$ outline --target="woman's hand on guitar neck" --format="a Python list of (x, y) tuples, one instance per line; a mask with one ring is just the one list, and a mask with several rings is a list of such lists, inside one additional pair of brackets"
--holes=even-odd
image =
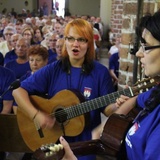
[(136, 102), (137, 96), (131, 98), (127, 98), (129, 99), (124, 102), (123, 101), (119, 108), (115, 111), (115, 113), (120, 114), (124, 114), (125, 115), (129, 113), (136, 105)]
[[(118, 109), (124, 102), (126, 102), (130, 97), (124, 95), (120, 95), (120, 97), (116, 99), (115, 105)], [(126, 85), (125, 88), (126, 89), (130, 86)]]
[(62, 159), (63, 160), (77, 160), (77, 159), (73, 153), (67, 141), (61, 136), (59, 140), (60, 140), (60, 142), (63, 146), (65, 153)]
[(115, 104), (118, 109), (123, 103), (127, 101), (130, 97), (122, 95), (120, 97), (116, 99), (116, 103)]
[[(107, 117), (109, 117), (109, 116), (117, 111), (117, 109), (119, 109), (123, 103), (124, 103), (129, 99), (130, 99), (129, 97), (122, 95), (118, 98), (117, 98), (115, 103), (113, 104), (108, 105), (105, 109), (104, 111), (104, 115)], [(99, 139), (103, 130), (105, 124), (107, 120), (106, 118), (100, 125), (95, 128), (94, 129), (92, 132), (92, 139)]]
[(47, 114), (41, 111), (37, 111), (36, 115), (33, 120), (37, 123), (38, 123), (41, 128), (50, 129), (54, 126), (55, 122), (55, 118), (54, 117), (50, 116)]

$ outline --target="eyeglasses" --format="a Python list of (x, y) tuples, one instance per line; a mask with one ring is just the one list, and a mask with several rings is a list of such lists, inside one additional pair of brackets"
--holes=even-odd
[(48, 41), (52, 42), (56, 42), (58, 40), (56, 39), (51, 39)]
[(36, 59), (32, 58), (34, 59), (30, 58), (29, 57), (29, 62), (40, 62), (44, 60), (42, 59)]
[(11, 42), (17, 42), (18, 40), (19, 39), (15, 39), (11, 40)]
[(141, 43), (141, 47), (144, 53), (145, 52), (153, 49), (160, 48), (160, 45), (151, 46), (147, 46), (143, 43)]
[(12, 33), (6, 33), (3, 35), (8, 36), (12, 36), (14, 34)]
[(84, 44), (88, 42), (88, 40), (84, 38), (77, 38), (77, 39), (73, 37), (64, 37), (66, 38), (64, 39), (69, 41), (67, 42), (74, 43), (76, 39), (79, 44)]
[(22, 34), (25, 36), (31, 36), (31, 34), (27, 33)]
[(56, 45), (56, 48), (62, 48), (62, 45)]

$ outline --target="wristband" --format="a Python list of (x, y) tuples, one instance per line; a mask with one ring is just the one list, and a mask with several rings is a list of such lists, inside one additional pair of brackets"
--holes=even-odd
[(34, 120), (39, 112), (39, 110), (37, 110), (37, 111), (33, 117), (32, 120)]

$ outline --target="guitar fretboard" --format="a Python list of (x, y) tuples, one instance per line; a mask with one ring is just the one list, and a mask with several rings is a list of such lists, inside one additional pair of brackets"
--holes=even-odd
[(127, 88), (129, 89), (126, 89), (116, 92), (100, 97), (94, 99), (89, 101), (84, 102), (74, 106), (70, 107), (69, 107), (63, 110), (67, 113), (67, 119), (70, 119), (84, 114), (85, 113), (89, 112), (96, 109), (101, 108), (115, 102), (115, 100), (119, 97), (121, 96), (119, 95), (125, 95), (129, 97), (132, 97), (133, 95), (131, 88)]

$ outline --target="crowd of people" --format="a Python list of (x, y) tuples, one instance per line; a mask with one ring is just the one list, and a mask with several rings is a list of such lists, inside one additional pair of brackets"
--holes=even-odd
[[(3, 16), (0, 20), (0, 38), (1, 36), (0, 45), (0, 65), (10, 70), (15, 74), (16, 78), (22, 80), (25, 75), (29, 73), (33, 73), (31, 65), (32, 65), (33, 61), (31, 61), (29, 57), (30, 53), (30, 48), (33, 47), (33, 49), (37, 50), (37, 47), (45, 47), (42, 49), (47, 49), (47, 53), (45, 53), (47, 58), (47, 63), (46, 65), (58, 60), (61, 59), (62, 48), (65, 41), (64, 33), (64, 29), (67, 23), (77, 18), (81, 18), (87, 20), (91, 25), (93, 30), (94, 36), (94, 49), (95, 59), (97, 56), (99, 47), (102, 40), (103, 26), (100, 18), (92, 16), (93, 17), (84, 16), (80, 17), (72, 16), (67, 16), (64, 18), (57, 16), (53, 18), (51, 16), (35, 17), (21, 17), (23, 16), (18, 17), (18, 16), (15, 12), (13, 8), (10, 16)], [(38, 58), (34, 60), (34, 66), (38, 68), (39, 63)], [(2, 101), (1, 99), (1, 107), (2, 105)], [(13, 20), (14, 17), (14, 22)]]
[[(56, 118), (51, 117), (43, 111), (36, 108), (31, 102), (29, 96), (32, 95), (45, 95), (49, 99), (62, 90), (75, 90), (81, 93), (87, 101), (109, 94), (118, 89), (114, 87), (113, 79), (117, 86), (118, 79), (117, 68), (119, 47), (117, 37), (117, 42), (114, 47), (117, 49), (113, 54), (115, 57), (110, 56), (110, 62), (109, 69), (97, 61), (97, 51), (100, 47), (101, 37), (103, 33), (103, 27), (100, 23), (100, 18), (84, 16), (80, 17), (72, 16), (52, 18), (48, 16), (44, 16), (43, 18), (31, 17), (24, 19), (16, 18), (15, 24), (5, 17), (1, 19), (1, 36), (0, 49), (1, 55), (0, 66), (0, 73), (1, 77), (0, 84), (0, 94), (2, 95), (11, 83), (17, 79), (21, 80), (21, 86), (13, 91), (9, 90), (0, 100), (0, 114), (15, 113), (16, 115), (17, 106), (21, 106), (31, 120), (37, 123), (41, 129), (51, 129), (55, 124)], [(135, 106), (139, 106), (144, 110), (136, 120), (126, 136), (125, 141), (126, 151), (128, 159), (132, 160), (141, 159), (160, 159), (160, 155), (157, 149), (160, 141), (159, 135), (160, 129), (159, 116), (159, 84), (154, 88), (136, 97), (132, 98), (124, 96), (119, 97), (115, 103), (110, 105), (113, 109), (111, 110), (119, 114), (126, 114)], [(139, 31), (141, 38), (141, 46), (137, 54), (145, 70), (145, 75), (153, 77), (160, 74), (159, 68), (160, 28), (159, 18), (160, 12), (157, 12), (156, 15), (144, 17), (140, 26)], [(108, 106), (104, 106), (96, 110), (90, 111), (86, 117), (86, 126), (80, 135), (71, 137), (67, 136), (61, 137), (60, 141), (64, 147), (65, 151), (64, 160), (72, 160), (76, 159), (83, 160), (92, 160), (96, 159), (96, 155), (89, 155), (76, 158), (70, 149), (68, 143), (91, 140), (94, 128), (101, 127), (101, 113), (109, 117), (107, 110)], [(113, 61), (116, 61), (116, 66), (113, 65)], [(100, 137), (100, 134), (97, 130), (96, 132)]]

